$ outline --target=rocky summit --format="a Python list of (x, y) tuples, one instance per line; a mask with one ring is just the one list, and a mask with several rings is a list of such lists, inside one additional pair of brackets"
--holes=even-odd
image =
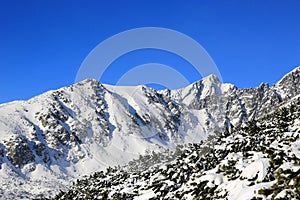
[(26, 101), (17, 101), (0, 105), (0, 198), (7, 199), (52, 198), (59, 199), (171, 199), (299, 199), (300, 187), (299, 174), (300, 156), (299, 123), (300, 66), (286, 75), (274, 85), (262, 84), (256, 88), (241, 89), (231, 84), (223, 84), (216, 76), (211, 75), (182, 89), (157, 91), (145, 86), (113, 86), (102, 84), (95, 80), (87, 80), (54, 91), (50, 91)]

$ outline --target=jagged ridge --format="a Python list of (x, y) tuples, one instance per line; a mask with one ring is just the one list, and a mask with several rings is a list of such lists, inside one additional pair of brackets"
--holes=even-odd
[[(145, 86), (129, 87), (116, 87), (102, 84), (94, 80), (87, 80), (68, 87), (46, 93), (26, 101), (19, 101), (0, 105), (0, 176), (3, 187), (1, 192), (8, 197), (15, 198), (14, 195), (35, 196), (51, 194), (54, 188), (64, 188), (68, 181), (78, 177), (109, 166), (122, 165), (148, 151), (161, 151), (167, 148), (174, 149), (179, 144), (198, 142), (207, 139), (209, 135), (223, 132), (229, 128), (241, 126), (249, 121), (261, 116), (299, 93), (299, 80), (300, 68), (298, 67), (273, 86), (263, 84), (257, 88), (240, 89), (230, 84), (222, 84), (213, 74), (185, 88), (173, 91), (168, 90), (158, 91)], [(29, 186), (23, 188), (19, 188), (12, 192), (11, 184)]]

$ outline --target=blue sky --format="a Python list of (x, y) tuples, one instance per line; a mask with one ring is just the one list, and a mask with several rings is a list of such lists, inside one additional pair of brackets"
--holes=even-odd
[[(200, 0), (196, 1), (159, 1), (155, 0), (147, 1), (120, 1), (108, 1), (104, 0), (94, 1), (54, 1), (42, 0), (12, 1), (0, 0), (0, 64), (1, 68), (0, 89), (0, 103), (21, 99), (26, 99), (51, 89), (56, 89), (63, 86), (73, 84), (77, 72), (81, 64), (90, 51), (102, 41), (120, 32), (130, 29), (141, 27), (164, 27), (181, 32), (193, 38), (205, 48), (216, 64), (222, 76), (224, 82), (229, 82), (241, 87), (250, 87), (257, 86), (262, 82), (276, 83), (285, 73), (300, 65), (300, 2), (296, 0), (279, 1), (262, 0), (241, 1), (237, 0), (219, 1)], [(156, 62), (164, 64), (175, 65), (179, 68), (188, 64), (183, 60), (166, 52), (150, 50), (142, 52), (133, 52), (120, 58), (115, 62), (107, 76), (106, 82), (111, 83), (121, 74), (118, 66), (132, 66), (149, 62)], [(199, 78), (191, 76), (191, 81)]]

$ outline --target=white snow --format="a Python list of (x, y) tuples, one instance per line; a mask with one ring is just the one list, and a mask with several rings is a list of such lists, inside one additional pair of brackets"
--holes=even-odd
[(263, 180), (265, 177), (266, 176), (269, 165), (269, 159), (267, 158), (261, 158), (257, 159), (253, 162), (248, 165), (248, 166), (243, 169), (241, 176), (250, 179), (252, 179), (257, 176), (257, 181), (263, 181)]
[[(14, 169), (5, 159), (0, 169), (0, 183), (4, 191), (13, 192), (16, 187), (10, 189), (10, 184), (23, 184), (22, 191), (30, 192), (34, 194), (50, 193), (54, 188), (63, 188), (72, 180), (105, 168), (109, 166), (122, 165), (148, 151), (160, 151), (167, 148), (174, 149), (177, 144), (188, 143), (195, 143), (207, 139), (209, 135), (219, 130), (224, 124), (225, 115), (224, 109), (215, 104), (216, 110), (212, 115), (207, 109), (189, 108), (190, 105), (198, 106), (198, 101), (210, 96), (217, 96), (234, 91), (235, 86), (231, 84), (223, 84), (213, 74), (187, 87), (170, 92), (170, 101), (163, 102), (158, 95), (169, 91), (155, 91), (144, 86), (118, 86), (102, 85), (98, 88), (95, 81), (87, 80), (77, 84), (54, 91), (50, 91), (26, 101), (16, 101), (0, 105), (0, 134), (1, 144), (17, 136), (22, 136), (28, 140), (31, 148), (38, 144), (45, 144), (51, 160), (47, 165), (41, 159), (27, 164), (20, 169)], [(199, 180), (208, 180), (210, 185), (228, 189), (231, 199), (246, 199), (252, 195), (260, 188), (268, 186), (272, 183), (259, 183), (265, 178), (269, 165), (269, 161), (265, 155), (254, 152), (253, 157), (243, 161), (240, 151), (227, 156), (222, 164), (226, 164), (230, 159), (237, 160), (235, 167), (241, 171), (241, 175), (245, 180), (229, 181), (222, 175), (212, 171), (203, 176)], [(76, 133), (81, 142), (80, 144), (70, 143), (61, 146), (56, 144), (54, 136), (61, 129), (71, 134)], [(291, 151), (296, 157), (300, 159), (300, 140), (296, 140), (290, 147), (283, 146), (282, 149)], [(66, 121), (51, 117), (55, 111), (67, 115)], [(237, 112), (235, 117), (230, 121), (233, 125), (240, 124), (242, 113)], [(179, 122), (175, 125), (178, 130), (172, 130), (173, 117), (180, 113)], [(147, 199), (153, 196), (153, 190), (144, 193), (139, 199)], [(248, 99), (253, 97), (249, 95), (245, 95), (240, 98), (242, 105)], [(257, 177), (255, 186), (248, 186), (249, 180)], [(234, 111), (240, 111), (239, 103), (230, 108)], [(64, 154), (62, 158), (54, 159), (59, 153)], [(300, 120), (297, 120), (295, 128), (299, 128)], [(275, 142), (270, 145), (278, 148), (278, 144)], [(172, 105), (175, 99), (178, 107)], [(48, 117), (46, 125), (42, 121)], [(231, 148), (230, 144), (221, 148)], [(286, 135), (292, 133), (286, 131)], [(172, 176), (178, 176), (177, 172)], [(47, 138), (50, 142), (46, 143)]]

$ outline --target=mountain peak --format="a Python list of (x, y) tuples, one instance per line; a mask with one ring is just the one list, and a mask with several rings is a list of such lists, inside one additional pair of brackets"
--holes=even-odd
[[(33, 196), (31, 188), (40, 188), (43, 182), (43, 188), (39, 190), (40, 194), (46, 194), (58, 187), (63, 188), (68, 180), (109, 166), (122, 165), (146, 152), (153, 151), (161, 151), (166, 148), (174, 149), (177, 144), (195, 143), (205, 140), (211, 135), (223, 132), (232, 126), (238, 127), (251, 119), (255, 119), (281, 105), (278, 96), (286, 96), (282, 101), (286, 101), (291, 97), (296, 94), (299, 89), (299, 67), (283, 78), (281, 83), (275, 87), (261, 86), (256, 88), (240, 89), (230, 84), (224, 84), (214, 75), (210, 75), (182, 89), (159, 91), (143, 86), (113, 86), (99, 83), (96, 79), (88, 79), (70, 86), (47, 92), (29, 100), (0, 105), (0, 183), (8, 193), (14, 194), (14, 190), (9, 187), (13, 179), (27, 187), (18, 191)], [(51, 183), (47, 181), (50, 177), (52, 179)], [(58, 184), (63, 182), (63, 186)]]
[(287, 73), (281, 80), (276, 83), (273, 87), (278, 93), (280, 93), (281, 98), (289, 98), (295, 96), (300, 93), (300, 86), (299, 88), (300, 82), (300, 66), (290, 71), (292, 72)]
[(285, 81), (292, 78), (296, 76), (299, 76), (300, 72), (300, 66), (297, 67), (291, 71), (289, 72), (280, 79), (277, 83), (278, 84), (284, 84)]
[(221, 83), (220, 79), (215, 74), (211, 74), (207, 76), (202, 78), (200, 81), (202, 80), (203, 82), (212, 83), (218, 84)]

